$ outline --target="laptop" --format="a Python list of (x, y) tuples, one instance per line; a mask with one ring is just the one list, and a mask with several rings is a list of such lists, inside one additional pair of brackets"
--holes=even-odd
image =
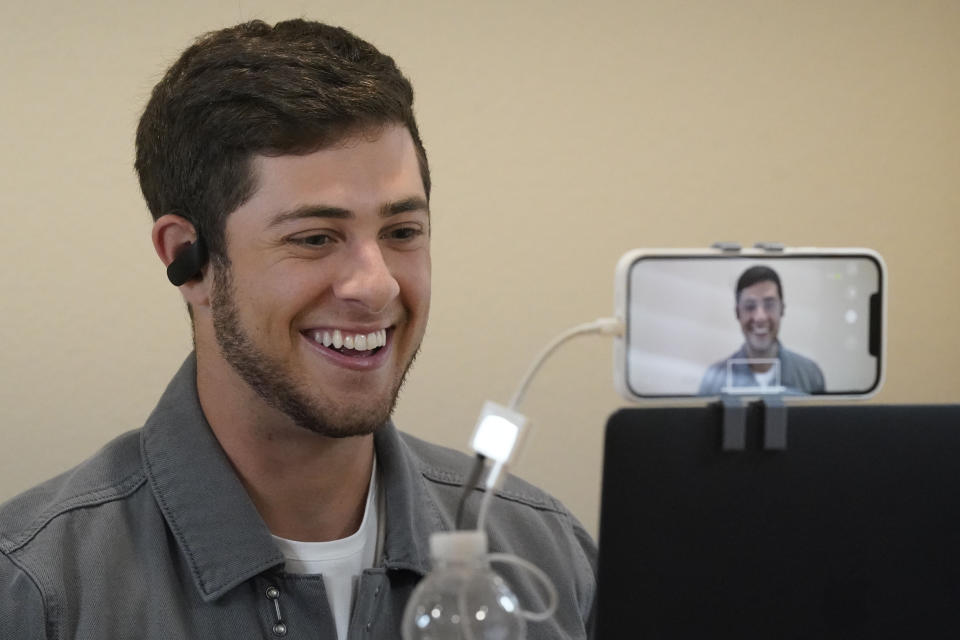
[(787, 450), (771, 451), (762, 448), (762, 413), (758, 408), (748, 412), (746, 450), (721, 451), (721, 408), (716, 405), (707, 407), (623, 409), (611, 416), (606, 428), (599, 542), (599, 585), (595, 635), (602, 640), (645, 638), (960, 638), (960, 405), (922, 406), (797, 406), (788, 408)]

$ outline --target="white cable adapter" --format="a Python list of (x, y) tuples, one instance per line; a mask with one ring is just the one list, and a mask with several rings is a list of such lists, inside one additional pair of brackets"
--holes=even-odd
[(483, 407), (470, 442), (472, 449), (493, 462), (493, 467), (487, 475), (485, 484), (488, 490), (498, 485), (503, 467), (513, 458), (529, 421), (527, 417), (507, 407), (488, 400)]

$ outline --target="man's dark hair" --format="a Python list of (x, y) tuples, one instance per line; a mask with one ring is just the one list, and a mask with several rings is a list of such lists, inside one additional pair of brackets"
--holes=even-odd
[(736, 301), (739, 302), (741, 291), (746, 288), (758, 283), (767, 281), (771, 281), (776, 284), (779, 298), (783, 301), (783, 295), (781, 283), (778, 274), (771, 268), (762, 265), (758, 265), (747, 269), (742, 273), (737, 282), (736, 289)]
[(430, 182), (427, 158), (413, 115), (413, 89), (391, 58), (344, 29), (302, 20), (291, 20), (271, 26), (258, 20), (203, 35), (183, 53), (154, 89), (140, 121), (136, 136), (136, 168), (144, 196), (154, 219), (173, 212), (192, 222), (214, 257), (226, 258), (224, 231), (226, 216), (252, 196), (256, 186), (250, 163), (253, 155), (305, 154), (340, 142), (349, 136), (394, 123), (408, 128), (416, 148), (425, 192), (429, 199)]

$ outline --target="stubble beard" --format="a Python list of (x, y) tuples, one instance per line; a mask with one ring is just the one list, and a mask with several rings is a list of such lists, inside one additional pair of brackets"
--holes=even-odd
[(284, 362), (265, 353), (251, 338), (242, 325), (235, 299), (235, 290), (229, 265), (218, 264), (213, 267), (213, 289), (211, 295), (211, 309), (215, 337), (225, 360), (267, 405), (283, 413), (300, 427), (323, 436), (341, 438), (371, 434), (385, 425), (392, 414), (400, 391), (419, 350), (419, 344), (387, 395), (381, 399), (368, 398), (363, 406), (347, 407), (323, 406), (307, 393), (289, 372)]

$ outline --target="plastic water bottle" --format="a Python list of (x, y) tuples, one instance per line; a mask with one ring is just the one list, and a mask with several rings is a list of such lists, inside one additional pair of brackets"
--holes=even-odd
[(491, 569), (486, 559), (487, 549), (487, 535), (482, 531), (435, 532), (429, 540), (433, 569), (416, 587), (406, 606), (402, 623), (402, 640), (524, 640), (526, 633), (526, 624), (516, 597), (501, 577)]

